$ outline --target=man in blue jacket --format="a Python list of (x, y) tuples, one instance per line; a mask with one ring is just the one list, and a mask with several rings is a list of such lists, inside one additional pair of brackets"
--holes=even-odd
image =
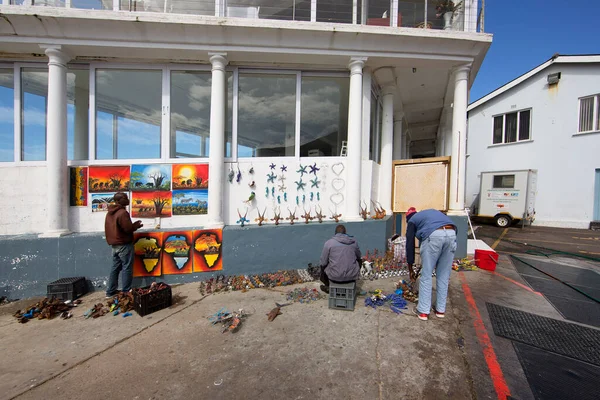
[(320, 260), (321, 272), (321, 280), (324, 284), (319, 287), (324, 292), (329, 293), (329, 282), (344, 283), (358, 280), (360, 273), (361, 253), (358, 245), (355, 239), (351, 236), (347, 235), (345, 226), (340, 224), (336, 226), (335, 235), (325, 243)]
[(433, 309), (436, 316), (440, 318), (444, 317), (446, 305), (449, 281), (453, 260), (457, 245), (456, 240), (456, 226), (450, 218), (438, 210), (429, 209), (418, 212), (412, 206), (406, 213), (407, 230), (406, 235), (406, 245), (407, 261), (411, 280), (415, 280), (416, 276), (413, 267), (415, 255), (415, 237), (420, 241), (420, 254), (422, 266), (419, 287), (419, 297), (418, 304), (413, 310), (419, 319), (426, 321), (431, 310), (432, 282), (432, 272), (436, 269), (436, 305)]

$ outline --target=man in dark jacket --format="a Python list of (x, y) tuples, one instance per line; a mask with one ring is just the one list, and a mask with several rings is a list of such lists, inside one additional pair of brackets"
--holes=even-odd
[(353, 237), (346, 234), (346, 228), (342, 225), (337, 225), (334, 236), (325, 243), (320, 260), (321, 270), (321, 281), (324, 283), (320, 287), (322, 291), (329, 293), (329, 282), (344, 283), (354, 281), (359, 278), (360, 272), (361, 253), (358, 245), (356, 241)]
[(415, 255), (415, 237), (420, 241), (420, 254), (422, 266), (419, 282), (419, 296), (418, 305), (413, 310), (420, 320), (427, 320), (431, 307), (432, 285), (432, 274), (435, 268), (436, 274), (436, 305), (433, 309), (435, 314), (439, 318), (444, 318), (450, 275), (457, 245), (456, 240), (456, 227), (452, 220), (439, 210), (429, 209), (418, 212), (412, 206), (406, 213), (407, 228), (406, 233), (406, 246), (407, 260), (411, 281), (416, 279), (413, 267)]
[(118, 280), (120, 272), (123, 271), (122, 291), (127, 292), (131, 290), (133, 274), (134, 247), (133, 244), (133, 233), (143, 226), (141, 221), (132, 222), (129, 214), (125, 207), (129, 205), (129, 200), (127, 194), (122, 192), (117, 192), (114, 197), (115, 204), (110, 205), (105, 220), (105, 234), (107, 243), (112, 247), (112, 266), (109, 278), (108, 288), (106, 293), (107, 297), (111, 297), (118, 293)]

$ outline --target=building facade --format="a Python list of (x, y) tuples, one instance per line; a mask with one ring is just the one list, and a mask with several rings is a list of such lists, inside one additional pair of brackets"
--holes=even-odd
[[(446, 124), (447, 147), (452, 158), (450, 211), (460, 214), (464, 207), (464, 153), (468, 91), (490, 45), (491, 35), (480, 32), (478, 0), (469, 0), (446, 16), (428, 0), (340, 2), (325, 1), (209, 0), (195, 1), (3, 0), (0, 27), (0, 97), (3, 113), (0, 149), (0, 180), (6, 189), (1, 208), (0, 235), (32, 234), (48, 238), (103, 232), (103, 206), (112, 192), (130, 190), (132, 214), (143, 220), (146, 229), (218, 229), (262, 222), (268, 225), (303, 215), (323, 214), (326, 220), (361, 221), (361, 210), (380, 206), (391, 214), (392, 160), (434, 154), (439, 125)], [(78, 201), (70, 200), (71, 173), (81, 173), (85, 183)], [(114, 180), (119, 168), (126, 168), (124, 179)], [(188, 166), (205, 171), (194, 176)]]
[(600, 219), (600, 159), (597, 154), (600, 149), (600, 78), (600, 55), (557, 56), (468, 106), (467, 189), (466, 201), (475, 206), (479, 192), (481, 172), (530, 169), (537, 170), (537, 193), (535, 203), (535, 225), (575, 228), (588, 228), (591, 222)]

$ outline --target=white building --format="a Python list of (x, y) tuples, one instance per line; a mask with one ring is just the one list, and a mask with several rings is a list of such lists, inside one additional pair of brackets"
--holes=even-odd
[(535, 225), (580, 228), (588, 228), (591, 221), (600, 220), (600, 55), (583, 55), (579, 56), (556, 56), (530, 71), (471, 104), (468, 108), (467, 188), (466, 203), (476, 201), (479, 190), (481, 172), (529, 169), (537, 170), (537, 193), (535, 205), (536, 214)]
[[(235, 225), (239, 210), (253, 220), (259, 210), (267, 209), (269, 218), (278, 204), (273, 196), (265, 196), (265, 181), (271, 163), (296, 171), (301, 164), (324, 166), (324, 193), (309, 206), (341, 212), (345, 221), (359, 220), (360, 204), (378, 201), (390, 213), (391, 160), (435, 153), (435, 136), (443, 117), (446, 122), (453, 163), (450, 209), (460, 213), (464, 204), (460, 166), (464, 164), (464, 133), (468, 91), (490, 45), (491, 35), (479, 32), (478, 0), (466, 0), (450, 19), (436, 18), (436, 8), (432, 1), (324, 1), (214, 0), (185, 1), (180, 0), (122, 1), (115, 0), (19, 1), (4, 0), (0, 8), (3, 17), (0, 21), (0, 98), (3, 115), (0, 145), (0, 183), (5, 189), (0, 207), (2, 235), (32, 233), (54, 236), (70, 232), (102, 231), (104, 214), (91, 212), (91, 207), (68, 207), (68, 167), (75, 166), (196, 163), (209, 163), (208, 216), (176, 216), (162, 221), (162, 228)], [(251, 193), (247, 185), (228, 184), (228, 173), (239, 169), (247, 180), (247, 172), (254, 167), (257, 187), (256, 201), (249, 206), (242, 202)], [(282, 210), (296, 206), (296, 176), (289, 175), (289, 203), (280, 205)], [(344, 181), (332, 187), (334, 163)], [(454, 103), (454, 113), (441, 112)], [(331, 200), (334, 191), (342, 194)]]

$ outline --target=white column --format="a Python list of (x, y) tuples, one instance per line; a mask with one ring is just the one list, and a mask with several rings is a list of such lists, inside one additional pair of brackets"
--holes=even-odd
[[(74, 94), (75, 114), (74, 143), (74, 160), (88, 160), (89, 142), (89, 88), (89, 78), (78, 74), (75, 75), (75, 90)], [(85, 82), (80, 82), (81, 80), (85, 80)]]
[(353, 57), (349, 63), (350, 75), (350, 86), (348, 114), (348, 147), (346, 163), (347, 174), (346, 175), (346, 210), (345, 214), (342, 218), (347, 221), (357, 221), (361, 220), (360, 213), (361, 173), (361, 169), (362, 111), (362, 73), (366, 58), (360, 57)]
[(467, 98), (468, 90), (468, 81), (470, 66), (461, 66), (454, 71), (454, 76), (455, 82), (453, 108), (452, 123), (452, 145), (451, 160), (449, 202), (449, 214), (460, 215), (464, 215), (465, 195), (465, 182), (466, 176), (465, 172), (466, 158)]
[(383, 89), (383, 106), (381, 156), (381, 166), (379, 176), (379, 199), (381, 206), (386, 210), (388, 215), (391, 214), (392, 178), (393, 145), (394, 127), (394, 97), (395, 87), (389, 86)]
[(394, 124), (393, 129), (394, 127), (393, 140), (393, 160), (399, 160), (403, 158), (402, 140), (403, 130), (403, 124), (404, 114), (401, 112), (394, 114)]
[(371, 116), (372, 102), (371, 92), (373, 75), (371, 69), (368, 67), (364, 67), (362, 75), (362, 117), (361, 160), (369, 160), (370, 144), (371, 117), (376, 120), (376, 114)]
[(225, 131), (226, 99), (226, 73), (225, 68), (228, 63), (226, 57), (226, 53), (209, 53), (212, 66), (211, 104), (210, 121), (209, 175), (208, 202), (208, 218), (210, 227), (222, 227), (224, 223), (223, 215), (224, 167)]
[(68, 224), (69, 190), (69, 179), (67, 161), (67, 70), (66, 65), (70, 58), (65, 52), (61, 50), (61, 46), (41, 46), (49, 58), (47, 112), (47, 144), (46, 148), (47, 172), (47, 227), (42, 237), (56, 237), (69, 233)]

